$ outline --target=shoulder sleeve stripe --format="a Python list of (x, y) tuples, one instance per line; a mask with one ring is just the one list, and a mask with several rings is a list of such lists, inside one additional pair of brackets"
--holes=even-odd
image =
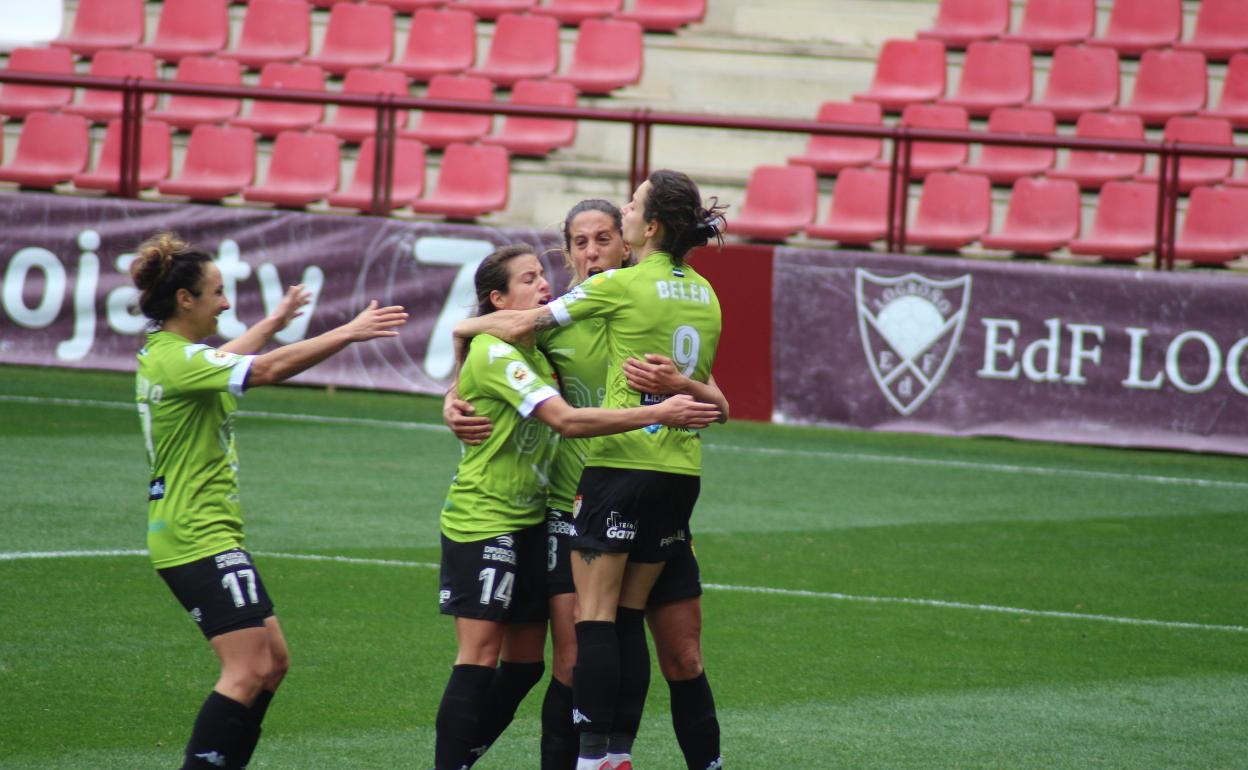
[(533, 412), (541, 403), (550, 398), (559, 395), (558, 391), (550, 386), (543, 386), (526, 396), (516, 409), (521, 416), (526, 418), (530, 416)]
[(228, 387), (230, 393), (236, 396), (244, 396), (246, 379), (248, 373), (255, 356), (249, 355), (242, 357), (240, 361), (233, 366), (230, 377)]
[(560, 326), (566, 326), (572, 323), (573, 319), (568, 310), (562, 298), (549, 302), (546, 306), (551, 312), (552, 315)]

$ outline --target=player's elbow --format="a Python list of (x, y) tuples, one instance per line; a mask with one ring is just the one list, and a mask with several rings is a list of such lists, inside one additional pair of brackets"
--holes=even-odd
[(254, 358), (248, 372), (247, 379), (247, 387), (250, 388), (270, 385), (285, 379), (280, 373), (279, 367), (265, 356), (259, 356)]

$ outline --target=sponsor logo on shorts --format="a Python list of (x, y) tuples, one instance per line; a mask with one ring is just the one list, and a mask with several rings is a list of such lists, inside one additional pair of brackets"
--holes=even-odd
[(495, 538), (495, 542), (499, 545), (485, 545), (483, 551), (483, 560), (499, 562), (514, 565), (516, 564), (516, 556), (514, 548), (514, 538), (510, 535), (503, 535)]
[(684, 529), (680, 529), (671, 535), (661, 538), (659, 543), (660, 547), (666, 547), (678, 542), (685, 542), (688, 538), (687, 533)]
[(583, 496), (579, 494), (575, 496), (571, 513), (573, 518), (576, 518), (579, 514), (581, 510), (583, 502)]
[(165, 496), (166, 491), (165, 476), (154, 478), (149, 484), (149, 501), (160, 500)]
[(578, 710), (574, 708), (572, 716), (573, 725), (584, 724), (591, 724), (591, 719)]
[(219, 767), (226, 767), (226, 760), (225, 756), (218, 752), (214, 751), (204, 753), (198, 753), (194, 755), (197, 758), (201, 759), (210, 764)]
[(722, 757), (718, 757), (710, 763), (704, 770), (722, 770), (723, 766), (723, 762)]
[(252, 566), (247, 553), (240, 551), (231, 551), (215, 555), (214, 560), (218, 569), (222, 570), (241, 565), (248, 566)]
[(549, 535), (563, 535), (571, 537), (576, 537), (578, 533), (575, 527), (571, 523), (558, 519), (553, 519), (547, 521), (547, 531)]
[(635, 524), (619, 517), (619, 512), (613, 510), (609, 516), (607, 522), (606, 539), (633, 541), (636, 537)]
[(202, 624), (203, 615), (202, 611), (199, 607), (195, 607), (189, 611), (190, 617), (198, 624)]
[(446, 589), (439, 590), (439, 604), (441, 605), (445, 604), (450, 601), (451, 595), (451, 591)]

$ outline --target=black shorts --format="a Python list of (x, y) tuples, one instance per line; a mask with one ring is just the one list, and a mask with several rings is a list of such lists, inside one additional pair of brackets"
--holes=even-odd
[(652, 589), (647, 602), (647, 607), (654, 607), (680, 600), (698, 597), (703, 593), (700, 578), (700, 569), (690, 540), (684, 548), (677, 548), (667, 561), (663, 570)]
[(441, 536), (442, 551), (439, 607), (442, 614), (505, 623), (522, 623), (545, 622), (548, 616), (546, 585), (546, 524), (542, 523), (516, 532), (481, 540), (461, 543)]
[(666, 561), (688, 541), (689, 520), (700, 489), (700, 477), (655, 471), (586, 466), (581, 477), (573, 513), (577, 534), (570, 543), (574, 549), (630, 554), (630, 561), (649, 563)]
[(576, 533), (571, 513), (554, 508), (548, 508), (546, 525), (547, 531), (547, 596), (553, 596), (575, 592), (570, 563), (571, 550), (569, 546), (571, 539)]
[(263, 626), (265, 619), (274, 615), (274, 608), (259, 572), (252, 562), (250, 554), (241, 549), (232, 549), (182, 565), (157, 570), (180, 603), (197, 623), (205, 637), (210, 638), (239, 629)]

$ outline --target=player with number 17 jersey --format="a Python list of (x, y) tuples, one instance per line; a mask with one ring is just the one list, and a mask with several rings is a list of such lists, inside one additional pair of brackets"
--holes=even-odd
[[(630, 388), (621, 365), (629, 357), (643, 360), (647, 352), (669, 356), (685, 376), (703, 382), (708, 381), (722, 327), (720, 304), (711, 285), (687, 264), (676, 265), (669, 254), (655, 251), (634, 267), (612, 270), (593, 276), (547, 306), (560, 326), (591, 318), (605, 319), (608, 362), (604, 408), (620, 408), (652, 403), (655, 397), (642, 394)], [(651, 426), (643, 429), (592, 439), (586, 466), (637, 469), (697, 476), (701, 474), (701, 450), (699, 433), (685, 429)]]

